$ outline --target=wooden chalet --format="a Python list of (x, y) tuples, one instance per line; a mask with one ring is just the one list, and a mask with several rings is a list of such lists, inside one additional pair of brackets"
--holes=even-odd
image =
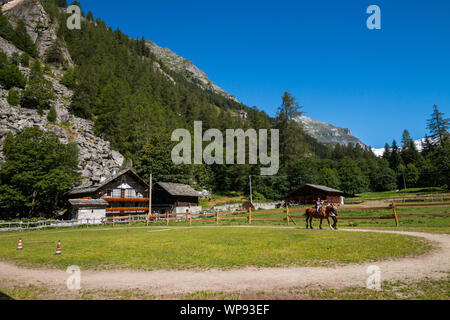
[(344, 192), (331, 188), (324, 186), (308, 184), (299, 189), (291, 192), (287, 195), (284, 199), (286, 203), (307, 204), (314, 204), (319, 197), (322, 201), (327, 201), (328, 203), (343, 204), (344, 200)]
[(141, 178), (137, 175), (135, 171), (131, 169), (127, 169), (122, 171), (97, 185), (73, 189), (69, 194), (69, 199), (102, 199), (107, 202), (106, 213), (110, 215), (133, 214), (146, 214), (149, 210), (149, 185)]

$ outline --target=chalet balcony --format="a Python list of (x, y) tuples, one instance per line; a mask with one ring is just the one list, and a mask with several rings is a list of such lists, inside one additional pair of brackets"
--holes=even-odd
[(147, 202), (147, 203), (151, 200), (148, 198), (121, 198), (105, 197), (104, 200), (110, 203), (113, 202)]
[(131, 213), (144, 212), (148, 212), (150, 208), (146, 207), (123, 207), (121, 208), (106, 208), (106, 212), (109, 213)]

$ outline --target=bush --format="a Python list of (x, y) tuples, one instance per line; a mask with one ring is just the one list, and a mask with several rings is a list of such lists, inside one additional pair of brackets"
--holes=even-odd
[(64, 59), (59, 45), (56, 41), (53, 45), (48, 48), (45, 54), (45, 62), (48, 63), (57, 63), (62, 64), (64, 61)]
[(71, 89), (75, 89), (77, 82), (77, 73), (75, 69), (73, 68), (71, 68), (67, 70), (61, 80), (61, 83), (64, 84), (67, 88)]
[(0, 70), (0, 83), (4, 88), (8, 90), (14, 87), (23, 88), (25, 88), (26, 83), (26, 79), (25, 78), (17, 66), (11, 63), (11, 64), (6, 65), (2, 68)]
[(47, 117), (48, 122), (52, 123), (56, 122), (57, 118), (57, 113), (55, 107), (52, 105), (48, 114)]
[(23, 92), (21, 98), (20, 103), (22, 107), (32, 109), (37, 109), (40, 111), (45, 110), (50, 108), (50, 102), (54, 97), (52, 90), (52, 86), (50, 82), (44, 79), (32, 79), (29, 83)]
[(19, 96), (16, 89), (15, 88), (11, 88), (8, 93), (7, 101), (10, 105), (15, 106), (19, 105), (20, 101)]
[(20, 58), (20, 62), (23, 67), (29, 67), (30, 63), (30, 57), (27, 53), (23, 53)]
[(16, 52), (15, 52), (11, 55), (11, 59), (12, 63), (18, 66), (20, 63), (20, 57), (18, 53)]

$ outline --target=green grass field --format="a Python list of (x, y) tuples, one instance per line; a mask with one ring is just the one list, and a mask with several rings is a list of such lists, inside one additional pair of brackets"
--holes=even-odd
[(433, 194), (440, 195), (445, 195), (446, 190), (439, 188), (407, 188), (409, 189), (404, 189), (397, 191), (375, 192), (365, 193), (359, 194), (353, 198), (348, 198), (348, 200), (359, 199), (387, 198), (404, 197), (419, 197), (425, 195), (429, 195)]
[[(167, 269), (198, 269), (218, 268), (225, 269), (244, 266), (273, 267), (293, 265), (300, 266), (323, 266), (381, 260), (389, 258), (421, 254), (432, 248), (429, 243), (418, 238), (387, 234), (340, 232), (295, 229), (239, 228), (214, 227), (210, 228), (179, 228), (172, 230), (153, 228), (134, 228), (95, 230), (68, 230), (61, 232), (49, 232), (45, 231), (25, 232), (20, 235), (24, 243), (24, 251), (16, 250), (19, 235), (4, 235), (0, 237), (0, 259), (14, 262), (21, 266), (32, 267), (44, 267), (64, 269), (69, 265), (77, 265), (84, 269), (140, 269), (144, 270)], [(63, 256), (55, 256), (56, 242), (62, 240)]]

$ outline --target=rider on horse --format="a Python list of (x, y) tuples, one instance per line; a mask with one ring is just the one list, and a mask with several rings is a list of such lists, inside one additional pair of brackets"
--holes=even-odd
[(316, 202), (316, 205), (315, 210), (316, 214), (320, 215), (321, 214), (322, 202), (320, 198), (318, 198)]

